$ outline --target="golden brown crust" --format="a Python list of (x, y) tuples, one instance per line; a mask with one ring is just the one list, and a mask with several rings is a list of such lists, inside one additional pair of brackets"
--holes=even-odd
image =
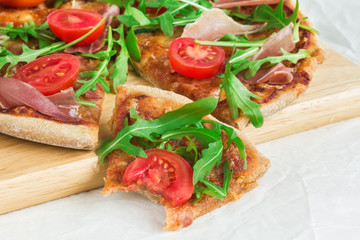
[(46, 144), (70, 148), (89, 150), (97, 146), (98, 140), (98, 133), (99, 127), (97, 124), (89, 125), (72, 125), (44, 119), (24, 116), (16, 116), (8, 114), (0, 114), (0, 132), (12, 136), (23, 139)]
[[(248, 167), (245, 171), (242, 167), (243, 163), (239, 158), (238, 153), (234, 146), (230, 146), (229, 150), (224, 152), (224, 158), (228, 159), (233, 173), (233, 179), (231, 183), (228, 196), (223, 201), (210, 196), (206, 196), (196, 204), (192, 204), (194, 197), (184, 204), (175, 208), (169, 204), (160, 196), (151, 194), (143, 188), (132, 189), (146, 196), (155, 202), (162, 202), (165, 206), (166, 217), (164, 230), (175, 230), (191, 224), (194, 219), (224, 205), (229, 202), (240, 198), (242, 194), (252, 189), (257, 185), (257, 181), (266, 171), (270, 165), (269, 160), (256, 150), (247, 138), (242, 135), (239, 131), (235, 129), (236, 132), (240, 137), (244, 143), (247, 154)], [(145, 86), (137, 86), (126, 86), (118, 88), (118, 91), (115, 110), (111, 124), (112, 131), (114, 131), (114, 135), (123, 127), (122, 123), (129, 113), (130, 108), (134, 107), (139, 115), (144, 118), (152, 119), (157, 118), (165, 113), (165, 112), (179, 108), (191, 100), (171, 92)], [(109, 160), (105, 185), (102, 194), (107, 196), (114, 192), (121, 191), (129, 191), (128, 187), (122, 183), (122, 177), (127, 166), (136, 158), (119, 150), (116, 150), (109, 155)], [(222, 162), (219, 167), (214, 168), (208, 177), (210, 181), (220, 185), (222, 184)], [(215, 120), (213, 117), (209, 116), (210, 119)], [(238, 156), (231, 156), (234, 154)]]
[[(172, 40), (181, 34), (179, 28), (172, 39), (165, 36), (160, 32), (138, 34), (138, 43), (141, 50), (142, 58), (140, 62), (135, 63), (144, 79), (158, 87), (178, 93), (187, 97), (193, 100), (197, 100), (209, 96), (218, 96), (220, 91), (219, 86), (221, 79), (217, 77), (209, 79), (198, 80), (186, 77), (177, 73), (171, 68), (168, 58), (168, 49)], [(250, 91), (263, 98), (256, 101), (262, 105), (261, 110), (264, 116), (267, 117), (277, 112), (287, 106), (303, 93), (308, 88), (314, 72), (318, 64), (324, 60), (324, 52), (319, 48), (315, 35), (306, 30), (300, 29), (301, 41), (297, 44), (296, 51), (301, 48), (308, 49), (311, 57), (300, 61), (298, 64), (291, 66), (294, 70), (294, 79), (292, 83), (283, 85), (271, 85), (266, 83), (262, 83), (251, 86), (246, 85)], [(232, 119), (227, 101), (225, 99), (220, 102), (218, 107), (213, 113), (218, 119), (236, 127), (241, 130), (249, 123), (249, 119), (240, 114), (240, 116), (237, 120)], [(291, 1), (285, 1), (284, 9), (292, 13), (294, 6)], [(307, 25), (311, 25), (309, 21), (302, 22)], [(304, 15), (300, 13), (301, 18)]]

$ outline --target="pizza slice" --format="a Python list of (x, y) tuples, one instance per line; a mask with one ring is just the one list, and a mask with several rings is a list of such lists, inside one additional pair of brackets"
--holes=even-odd
[(216, 98), (210, 97), (195, 102), (175, 93), (141, 85), (130, 85), (118, 88), (116, 102), (113, 117), (110, 123), (113, 134), (113, 140), (107, 139), (100, 147), (98, 155), (102, 162), (108, 154), (108, 164), (104, 188), (102, 194), (106, 196), (119, 191), (134, 191), (142, 194), (155, 202), (159, 202), (164, 205), (166, 216), (164, 231), (175, 230), (190, 225), (196, 218), (239, 198), (246, 192), (257, 186), (259, 178), (266, 172), (270, 165), (269, 160), (256, 150), (249, 140), (236, 129), (221, 123), (209, 114), (215, 109), (217, 102)]
[[(105, 44), (103, 40), (112, 34), (110, 26), (112, 17), (119, 14), (119, 8), (110, 7), (104, 2), (90, 2), (76, 1), (77, 9), (70, 9), (73, 7), (70, 2), (66, 2), (58, 9), (45, 6), (27, 9), (14, 9), (0, 6), (1, 10), (0, 18), (2, 27), (0, 29), (2, 35), (0, 59), (1, 72), (0, 85), (0, 132), (11, 136), (42, 143), (76, 149), (92, 149), (97, 146), (98, 140), (99, 123), (105, 91), (109, 91), (109, 87), (104, 79), (108, 76), (107, 68), (111, 58), (114, 54), (113, 43)], [(87, 22), (70, 22), (77, 17), (83, 17)], [(67, 16), (76, 16), (71, 19)], [(89, 33), (89, 28), (94, 30)]]
[(143, 78), (156, 86), (185, 96), (195, 101), (210, 96), (219, 98), (219, 104), (213, 115), (222, 121), (241, 129), (245, 127), (250, 121), (256, 127), (260, 127), (263, 122), (263, 117), (267, 117), (277, 112), (287, 106), (302, 94), (309, 86), (317, 65), (323, 62), (324, 58), (323, 52), (318, 45), (316, 37), (310, 23), (293, 3), (288, 0), (274, 1), (213, 1), (213, 6), (194, 4), (192, 13), (176, 10), (185, 8), (190, 11), (186, 6), (181, 6), (174, 10), (169, 3), (169, 15), (160, 15), (160, 30), (148, 31), (155, 29), (147, 26), (134, 26), (140, 52), (134, 59), (138, 71)]

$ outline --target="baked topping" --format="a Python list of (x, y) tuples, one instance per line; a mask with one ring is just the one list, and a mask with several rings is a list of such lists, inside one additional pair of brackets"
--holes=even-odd
[[(46, 97), (33, 87), (28, 84), (13, 78), (0, 78), (0, 102), (3, 107), (8, 108), (12, 108), (18, 106), (28, 106), (48, 116), (50, 116), (64, 120), (74, 120), (74, 115), (73, 109), (79, 106), (76, 100), (73, 96), (74, 93), (72, 89), (65, 91), (61, 92), (54, 96), (50, 97), (50, 99)], [(61, 109), (60, 111), (59, 106)]]
[(249, 34), (257, 32), (261, 30), (265, 26), (262, 24), (246, 25), (235, 22), (232, 18), (225, 14), (221, 9), (213, 8), (202, 13), (200, 17), (193, 23), (186, 25), (182, 34), (181, 37), (194, 38), (200, 40), (215, 41), (219, 39), (225, 35), (230, 33), (237, 35)]

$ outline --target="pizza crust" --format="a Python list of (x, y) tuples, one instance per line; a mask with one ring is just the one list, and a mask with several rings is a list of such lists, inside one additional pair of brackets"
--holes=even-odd
[[(170, 231), (175, 230), (190, 225), (194, 219), (224, 205), (229, 202), (239, 199), (245, 192), (249, 191), (257, 186), (259, 177), (262, 177), (270, 166), (270, 162), (265, 156), (258, 152), (252, 143), (238, 130), (232, 127), (243, 142), (247, 153), (255, 167), (249, 174), (242, 174), (237, 178), (232, 180), (228, 195), (222, 200), (206, 195), (197, 204), (192, 204), (192, 199), (180, 206), (174, 208), (168, 204), (164, 205), (166, 215), (164, 231)], [(146, 103), (150, 103), (146, 106), (150, 109), (156, 109), (163, 108), (159, 112), (165, 112), (177, 109), (187, 103), (192, 101), (185, 97), (172, 92), (146, 86), (136, 85), (126, 85), (118, 88), (118, 92), (116, 105), (111, 123), (111, 128), (115, 136), (118, 130), (115, 123), (119, 121), (118, 117), (123, 115), (118, 113), (116, 109), (121, 108), (125, 111), (129, 111), (129, 106), (122, 105), (125, 101), (127, 105), (135, 102), (134, 106), (140, 115), (140, 113), (136, 107), (144, 96), (149, 96), (152, 98)], [(124, 191), (128, 191), (126, 187), (122, 183), (121, 177), (129, 163), (136, 158), (120, 150), (116, 150), (109, 154), (109, 161), (105, 185), (102, 194), (108, 196), (115, 192)], [(158, 204), (160, 196), (152, 194), (142, 187), (135, 190)], [(207, 116), (208, 119), (219, 121), (211, 116)]]
[[(214, 77), (210, 79), (206, 79), (198, 80), (189, 78), (175, 72), (170, 66), (168, 58), (168, 48), (174, 38), (167, 37), (160, 32), (148, 33), (138, 34), (138, 43), (141, 50), (142, 58), (140, 62), (134, 62), (143, 78), (149, 82), (160, 88), (173, 91), (179, 94), (184, 95), (195, 101), (208, 96), (218, 96), (220, 91), (219, 86), (221, 79)], [(289, 105), (303, 93), (309, 86), (314, 73), (318, 65), (322, 63), (325, 59), (325, 55), (323, 51), (319, 46), (315, 34), (301, 30), (304, 35), (301, 40), (307, 41), (305, 48), (310, 52), (310, 57), (302, 60), (293, 67), (294, 71), (294, 82), (284, 85), (272, 85), (263, 83), (248, 87), (250, 91), (263, 98), (255, 101), (262, 105), (260, 109), (265, 119)], [(218, 119), (231, 125), (239, 129), (244, 129), (249, 123), (249, 119), (241, 113), (237, 119), (232, 119), (229, 107), (227, 101), (221, 101), (218, 107), (213, 114)], [(295, 7), (292, 1), (288, 0), (284, 2), (284, 7), (289, 11), (293, 11)], [(181, 32), (180, 29), (175, 29), (174, 36), (180, 36)], [(309, 26), (313, 26), (308, 19), (301, 23)], [(300, 11), (299, 18), (305, 16)]]
[(11, 136), (36, 142), (63, 147), (88, 150), (93, 149), (98, 144), (98, 135), (99, 127), (95, 125), (74, 125), (38, 118), (22, 116), (17, 116), (6, 114), (0, 114), (0, 132)]

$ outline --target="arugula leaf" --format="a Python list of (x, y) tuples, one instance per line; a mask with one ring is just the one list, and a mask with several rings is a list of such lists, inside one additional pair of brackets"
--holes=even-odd
[(180, 128), (185, 125), (200, 119), (209, 114), (216, 108), (217, 100), (213, 97), (208, 97), (195, 102), (184, 105), (183, 107), (174, 111), (168, 112), (157, 119), (150, 121), (142, 119), (138, 119), (134, 124), (124, 128), (119, 132), (114, 140), (107, 139), (100, 147), (98, 153), (101, 162), (103, 163), (105, 157), (112, 151), (116, 149), (120, 149), (130, 154), (137, 156), (146, 157), (145, 153), (142, 149), (131, 144), (130, 139), (135, 136), (144, 138), (155, 141), (153, 134), (160, 134)]
[(115, 92), (117, 92), (117, 86), (118, 86), (125, 83), (127, 79), (128, 73), (128, 62), (130, 58), (129, 54), (124, 38), (124, 27), (121, 23), (120, 27), (114, 30), (115, 31), (119, 33), (120, 37), (116, 42), (120, 47), (121, 49), (117, 57), (116, 58), (114, 65), (114, 70), (110, 77), (113, 81), (113, 87)]
[(232, 174), (229, 162), (226, 160), (224, 163), (223, 170), (224, 178), (223, 182), (223, 186), (222, 188), (218, 186), (206, 179), (201, 180), (201, 182), (207, 187), (195, 187), (194, 191), (197, 197), (197, 198), (194, 203), (198, 202), (202, 197), (204, 193), (219, 199), (221, 200), (228, 195), (228, 189), (229, 189), (232, 177)]
[[(84, 84), (75, 92), (75, 96), (77, 99), (82, 95), (91, 89), (96, 92), (96, 85), (99, 83), (103, 88), (106, 92), (110, 92), (110, 88), (108, 83), (106, 82), (105, 77), (109, 75), (109, 72), (107, 66), (110, 61), (112, 56), (116, 55), (116, 51), (112, 49), (113, 45), (112, 30), (109, 25), (108, 38), (107, 37), (108, 46), (105, 51), (101, 51), (94, 54), (97, 58), (101, 60), (97, 67), (97, 71), (89, 71), (81, 73), (81, 77), (90, 78), (92, 79), (88, 80), (79, 80), (77, 81)], [(94, 106), (95, 103), (82, 101), (81, 103), (90, 106)]]
[(300, 59), (302, 59), (310, 57), (310, 56), (309, 52), (305, 49), (299, 49), (298, 53), (290, 53), (283, 49), (280, 51), (284, 54), (280, 56), (269, 56), (261, 59), (255, 60), (253, 61), (248, 59), (244, 59), (237, 61), (233, 62), (233, 72), (236, 74), (246, 69), (248, 69), (248, 70), (245, 75), (245, 78), (248, 79), (254, 76), (260, 68), (262, 66), (266, 63), (269, 63), (270, 66), (280, 63), (285, 60), (289, 61), (293, 63), (297, 63)]
[(281, 29), (286, 26), (292, 22), (293, 22), (295, 25), (299, 10), (299, 4), (298, 0), (296, 2), (296, 6), (294, 11), (292, 15), (288, 17), (286, 17), (286, 15), (283, 9), (283, 6), (284, 0), (281, 0), (277, 6), (275, 10), (268, 5), (266, 4), (259, 5), (254, 11), (253, 13), (252, 20), (254, 22), (267, 22), (267, 25), (262, 29), (265, 30), (276, 28)]
[(8, 35), (11, 39), (19, 38), (23, 40), (24, 42), (28, 42), (30, 36), (34, 38), (38, 39), (42, 41), (52, 42), (56, 40), (56, 38), (49, 28), (48, 23), (46, 22), (41, 25), (36, 25), (31, 19), (27, 22), (25, 22), (23, 27), (14, 27), (11, 23), (6, 26), (0, 26), (0, 33), (4, 35)]
[(129, 5), (132, 5), (134, 2), (134, 0), (103, 0), (106, 2), (111, 4), (116, 5), (120, 7), (125, 7)]
[(211, 142), (209, 145), (209, 148), (202, 150), (202, 158), (200, 159), (194, 164), (193, 169), (194, 170), (193, 175), (193, 183), (194, 185), (202, 179), (203, 179), (209, 174), (216, 164), (219, 164), (222, 158), (223, 146), (222, 140), (221, 139), (215, 142)]
[(46, 55), (59, 48), (65, 45), (65, 43), (61, 42), (56, 42), (58, 43), (54, 43), (49, 46), (42, 49), (30, 49), (27, 45), (23, 44), (22, 47), (22, 53), (19, 55), (14, 54), (4, 48), (3, 47), (3, 51), (0, 54), (0, 69), (4, 67), (8, 62), (10, 64), (7, 68), (7, 72), (13, 67), (19, 63), (20, 62), (31, 63), (29, 62), (33, 61), (40, 56)]
[(141, 59), (141, 53), (139, 48), (137, 44), (138, 42), (138, 40), (134, 32), (134, 28), (132, 27), (128, 33), (127, 36), (125, 43), (126, 41), (126, 46), (128, 51), (133, 58), (134, 60), (139, 62)]
[(174, 19), (172, 15), (171, 15), (168, 11), (163, 14), (159, 16), (160, 26), (161, 30), (163, 31), (166, 36), (171, 37), (173, 34), (173, 27)]
[(203, 146), (208, 147), (210, 143), (214, 142), (214, 141), (218, 140), (220, 133), (214, 129), (204, 128), (186, 128), (182, 129), (179, 129), (172, 131), (164, 133), (161, 138), (162, 140), (177, 139), (181, 139), (182, 137), (190, 135), (196, 138)]
[(67, 1), (68, 0), (56, 0), (54, 6), (55, 8), (59, 8), (63, 3)]
[(9, 70), (9, 69), (13, 67), (20, 62), (23, 62), (28, 63), (34, 60), (40, 56), (48, 55), (57, 52), (64, 50), (64, 49), (73, 45), (79, 42), (94, 32), (106, 19), (106, 17), (104, 17), (94, 28), (87, 33), (81, 37), (67, 44), (63, 42), (56, 42), (48, 46), (41, 49), (30, 49), (27, 45), (23, 44), (22, 47), (22, 53), (19, 55), (14, 54), (11, 52), (7, 50), (1, 50), (0, 57), (0, 70), (5, 64), (10, 63), (6, 70), (7, 74)]
[(237, 119), (239, 115), (239, 108), (247, 118), (248, 117), (253, 125), (258, 128), (263, 125), (263, 116), (259, 108), (261, 105), (251, 100), (251, 96), (253, 98), (259, 99), (259, 97), (248, 90), (234, 74), (230, 69), (230, 66), (227, 66), (225, 72), (225, 76), (224, 80), (220, 83), (220, 88), (224, 90), (229, 106), (231, 114), (233, 119)]

